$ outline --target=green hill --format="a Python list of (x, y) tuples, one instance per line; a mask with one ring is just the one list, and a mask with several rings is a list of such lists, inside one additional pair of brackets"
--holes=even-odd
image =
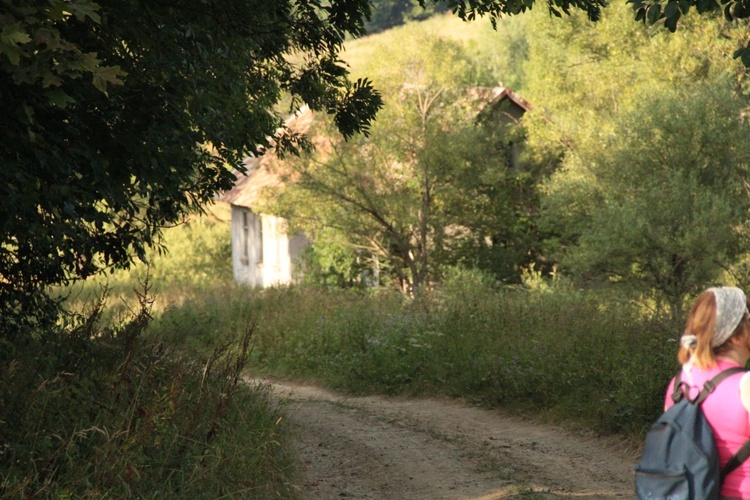
[(433, 16), (427, 20), (405, 24), (380, 33), (347, 42), (342, 56), (345, 62), (350, 65), (353, 78), (372, 76), (367, 71), (378, 58), (379, 52), (383, 46), (401, 43), (408, 43), (422, 36), (436, 36), (449, 40), (462, 42), (470, 52), (474, 54), (479, 62), (493, 74), (497, 83), (519, 90), (523, 85), (523, 64), (527, 55), (526, 24), (525, 16), (506, 19), (498, 23), (497, 30), (493, 30), (488, 18), (466, 23), (450, 13)]

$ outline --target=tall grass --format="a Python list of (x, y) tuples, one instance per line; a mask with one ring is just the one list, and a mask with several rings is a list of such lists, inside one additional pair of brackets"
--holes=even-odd
[(177, 226), (163, 230), (162, 247), (151, 249), (146, 253), (146, 263), (138, 261), (128, 270), (114, 269), (109, 273), (54, 291), (67, 300), (69, 308), (78, 309), (84, 304), (94, 302), (104, 288), (108, 289), (109, 301), (104, 315), (106, 320), (116, 321), (128, 315), (131, 308), (137, 307), (134, 290), (140, 290), (144, 281), (148, 280), (155, 299), (154, 309), (159, 311), (176, 302), (184, 301), (232, 282), (231, 239), (229, 225), (231, 214), (229, 206), (224, 204), (207, 207), (204, 215), (194, 214)]
[[(535, 288), (501, 288), (473, 271), (453, 272), (440, 288), (416, 301), (390, 291), (325, 290), (311, 287), (281, 287), (260, 291), (232, 284), (228, 261), (229, 228), (209, 216), (167, 234), (172, 254), (186, 259), (170, 261), (168, 256), (149, 256), (157, 285), (157, 300), (137, 358), (129, 358), (124, 332), (85, 337), (104, 341), (84, 344), (85, 350), (63, 343), (61, 349), (96, 353), (106, 368), (67, 369), (58, 363), (34, 378), (12, 381), (26, 371), (11, 363), (0, 376), (13, 383), (1, 396), (5, 406), (17, 394), (32, 393), (20, 414), (27, 427), (14, 443), (34, 443), (28, 449), (16, 444), (13, 453), (0, 456), (0, 491), (61, 495), (167, 496), (172, 495), (212, 496), (295, 497), (295, 462), (288, 445), (282, 412), (261, 389), (247, 391), (237, 382), (240, 369), (256, 374), (307, 380), (350, 393), (376, 393), (451, 397), (610, 433), (641, 435), (661, 410), (665, 384), (676, 368), (674, 354), (679, 326), (644, 313), (632, 303), (609, 294), (537, 282)], [(147, 275), (145, 268), (115, 275), (115, 296), (121, 309), (110, 308), (109, 322), (138, 308), (122, 298)], [(235, 356), (243, 345), (248, 349), (250, 363), (245, 368)], [(207, 387), (201, 374), (209, 364), (216, 375)], [(252, 330), (251, 343), (227, 344), (232, 339), (239, 339)], [(232, 404), (221, 399), (231, 381)], [(79, 297), (101, 285), (86, 284)], [(127, 377), (117, 368), (129, 359)], [(189, 254), (215, 255), (209, 259), (189, 258)], [(8, 422), (18, 418), (6, 412), (0, 420)], [(82, 403), (66, 415), (62, 407)], [(27, 465), (8, 468), (14, 459)]]
[[(142, 295), (132, 317), (116, 325), (102, 320), (104, 300), (93, 305), (86, 315), (68, 317), (55, 328), (27, 338), (0, 337), (0, 497), (9, 498), (296, 498), (295, 465), (289, 446), (282, 412), (263, 387), (250, 387), (242, 379), (251, 344), (252, 324), (223, 333), (220, 343), (199, 353), (149, 333), (151, 301)], [(178, 326), (190, 330), (190, 322)]]
[[(640, 433), (651, 423), (662, 407), (665, 384), (676, 368), (674, 354), (678, 325), (646, 316), (633, 305), (603, 295), (564, 288), (538, 291), (496, 288), (471, 276), (456, 276), (434, 295), (412, 302), (393, 292), (369, 293), (289, 287), (259, 291), (237, 288), (231, 293), (167, 310), (154, 327), (208, 315), (208, 324), (230, 323), (234, 317), (257, 324), (253, 348), (254, 370), (273, 376), (311, 380), (346, 392), (449, 396), (524, 413), (541, 414), (559, 421), (573, 422), (605, 432)], [(207, 329), (191, 340), (207, 348), (219, 340)]]

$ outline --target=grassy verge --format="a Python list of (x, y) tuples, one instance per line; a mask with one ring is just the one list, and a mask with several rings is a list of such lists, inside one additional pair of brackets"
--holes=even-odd
[(219, 346), (200, 355), (148, 334), (150, 307), (144, 298), (128, 320), (114, 325), (103, 322), (101, 304), (84, 316), (69, 317), (66, 323), (31, 338), (0, 338), (0, 496), (7, 498), (280, 498), (295, 498), (294, 459), (289, 450), (282, 412), (270, 399), (263, 387), (248, 387), (241, 378), (249, 352), (252, 331), (247, 328), (223, 337)]
[(456, 280), (431, 297), (411, 302), (394, 293), (369, 294), (302, 288), (280, 288), (259, 292), (238, 288), (207, 295), (166, 311), (154, 327), (178, 331), (177, 324), (194, 325), (181, 341), (206, 349), (218, 342), (216, 324), (230, 330), (232, 322), (257, 324), (253, 347), (253, 366), (264, 374), (317, 381), (329, 387), (353, 393), (422, 394), (461, 398), (526, 414), (543, 415), (557, 421), (573, 422), (605, 433), (641, 434), (661, 410), (664, 386), (675, 368), (674, 340), (678, 326), (644, 316), (636, 307), (594, 294), (567, 290), (547, 291), (501, 290), (468, 280)]

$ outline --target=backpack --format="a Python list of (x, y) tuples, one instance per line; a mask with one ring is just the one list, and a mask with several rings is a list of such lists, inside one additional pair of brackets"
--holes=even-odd
[(734, 367), (723, 371), (706, 383), (696, 398), (690, 400), (687, 384), (681, 381), (681, 372), (676, 375), (672, 397), (675, 404), (665, 412), (652, 426), (647, 436), (642, 460), (634, 467), (637, 499), (662, 500), (690, 500), (719, 499), (722, 480), (750, 456), (750, 438), (720, 471), (719, 457), (712, 429), (701, 408), (701, 404), (722, 380), (733, 374), (746, 371), (742, 368)]

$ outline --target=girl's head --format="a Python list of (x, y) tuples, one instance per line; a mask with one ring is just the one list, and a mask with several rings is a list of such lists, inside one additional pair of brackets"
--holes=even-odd
[(683, 364), (691, 360), (698, 367), (702, 369), (713, 367), (716, 363), (715, 356), (728, 349), (733, 345), (731, 339), (740, 336), (744, 339), (750, 332), (750, 323), (748, 319), (748, 308), (747, 297), (741, 289), (734, 287), (718, 287), (708, 289), (696, 299), (691, 308), (688, 317), (685, 331), (680, 342), (681, 344), (677, 359)]

